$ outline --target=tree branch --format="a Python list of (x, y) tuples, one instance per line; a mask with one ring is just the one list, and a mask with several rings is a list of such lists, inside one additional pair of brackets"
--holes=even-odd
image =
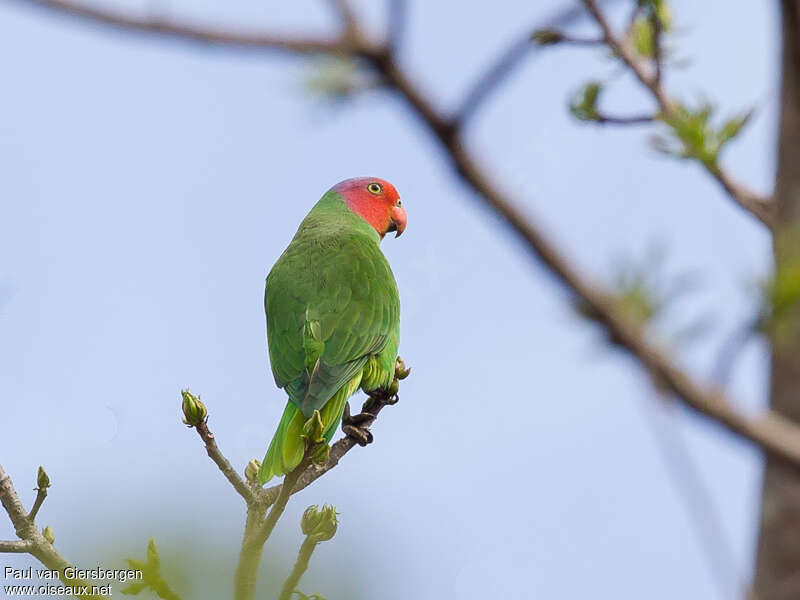
[(47, 490), (50, 485), (50, 480), (43, 468), (40, 465), (37, 480), (37, 495), (35, 499), (34, 504), (28, 516), (29, 520), (34, 521), (42, 505), (48, 494)]
[(279, 600), (290, 600), (302, 577), (307, 569), (312, 555), (318, 543), (313, 536), (310, 535), (305, 537), (298, 554), (295, 564), (290, 574), (285, 581), (284, 585), (280, 594)]
[(453, 121), (458, 127), (462, 127), (473, 117), (488, 98), (516, 68), (520, 65), (530, 52), (538, 48), (542, 48), (545, 44), (536, 45), (536, 33), (540, 31), (550, 31), (561, 37), (558, 40), (583, 45), (595, 45), (598, 40), (585, 40), (577, 38), (571, 38), (556, 30), (566, 26), (584, 17), (585, 13), (578, 4), (561, 10), (544, 21), (544, 24), (533, 29), (522, 37), (516, 39), (502, 52), (478, 78), (466, 93), (455, 114)]
[(593, 121), (599, 124), (626, 125), (648, 124), (655, 121), (655, 117), (652, 115), (618, 116), (607, 115), (599, 112)]
[(348, 0), (328, 0), (334, 11), (341, 20), (344, 30), (344, 35), (350, 35), (356, 33), (356, 16), (354, 11)]
[[(751, 418), (741, 413), (716, 389), (705, 389), (693, 381), (659, 348), (647, 340), (643, 330), (619, 311), (609, 294), (582, 276), (537, 225), (526, 217), (495, 183), (466, 148), (452, 123), (441, 115), (386, 49), (371, 47), (358, 37), (350, 46), (337, 42), (313, 43), (310, 48), (317, 52), (350, 52), (367, 60), (439, 142), (458, 175), (475, 193), (477, 199), (495, 211), (526, 246), (532, 255), (540, 261), (572, 292), (594, 311), (607, 330), (642, 366), (689, 406), (731, 431), (755, 443), (772, 456), (800, 467), (800, 428), (776, 413), (767, 411), (757, 418)], [(606, 41), (656, 97), (662, 112), (671, 110), (672, 104), (658, 85), (618, 42), (592, 0), (582, 0), (601, 27)], [(712, 173), (739, 203), (768, 223), (767, 201), (733, 184), (722, 173)], [(263, 49), (280, 49), (297, 52), (309, 52), (309, 46), (303, 41), (283, 40), (277, 43), (274, 37), (262, 36)], [(173, 24), (166, 27), (156, 27), (134, 20), (131, 28), (183, 37), (188, 28)], [(189, 28), (193, 40), (219, 42), (219, 32), (204, 32)], [(27, 0), (71, 12), (69, 3), (52, 0)], [(311, 482), (319, 476), (306, 472), (300, 476), (294, 489), (301, 489), (307, 477)], [(121, 27), (129, 26), (124, 22), (94, 18), (94, 20)], [(250, 38), (250, 46), (258, 47), (258, 35)], [(343, 453), (350, 449), (342, 445)]]
[[(322, 467), (311, 464), (304, 469), (293, 485), (292, 495), (307, 487), (317, 479), (336, 467), (345, 454), (357, 445), (353, 438), (345, 436), (332, 445), (328, 462)], [(396, 403), (397, 399), (390, 399), (386, 393), (378, 391), (369, 397), (362, 407), (362, 413), (369, 413), (376, 417), (385, 406)], [(279, 484), (265, 489), (261, 500), (268, 506), (274, 503), (282, 490), (283, 486)], [(370, 429), (375, 418), (360, 425), (366, 429)]]
[(170, 21), (157, 17), (141, 18), (125, 12), (90, 6), (63, 0), (16, 0), (17, 2), (51, 10), (55, 13), (71, 16), (101, 25), (112, 27), (124, 32), (136, 32), (146, 34), (153, 34), (167, 39), (253, 51), (275, 51), (293, 54), (313, 54), (346, 52), (352, 50), (352, 46), (346, 39), (340, 38), (334, 39), (287, 37), (269, 34), (259, 34)]
[[(10, 477), (0, 464), (0, 502), (10, 519), (20, 541), (0, 542), (0, 552), (27, 552), (36, 558), (49, 569), (59, 571), (61, 575), (62, 581), (68, 581), (70, 586), (86, 586), (91, 591), (92, 583), (82, 579), (64, 578), (64, 570), (72, 565), (64, 558), (36, 527), (33, 520), (26, 512)], [(106, 596), (88, 593), (75, 595), (82, 600), (107, 600)]]
[(0, 553), (29, 553), (32, 548), (31, 542), (24, 540), (13, 540), (11, 541), (0, 541)]
[(249, 506), (244, 535), (235, 577), (235, 600), (250, 600), (254, 598), (259, 565), (264, 546), (285, 509), (296, 482), (309, 463), (308, 458), (304, 458), (299, 465), (285, 476), (283, 484), (279, 486), (278, 494), (268, 514), (264, 517), (265, 508), (262, 504)]
[(258, 500), (255, 490), (245, 482), (222, 453), (216, 443), (214, 434), (208, 428), (207, 423), (204, 421), (199, 424), (194, 426), (198, 434), (203, 441), (208, 455), (218, 467), (222, 473), (248, 505), (255, 504)]
[[(606, 45), (631, 71), (639, 82), (649, 91), (655, 100), (662, 115), (668, 119), (675, 114), (675, 102), (669, 98), (662, 85), (661, 68), (660, 18), (654, 16), (654, 20), (659, 22), (659, 26), (655, 33), (655, 45), (656, 53), (654, 63), (654, 74), (649, 73), (644, 64), (636, 57), (628, 46), (616, 36), (609, 22), (598, 6), (596, 0), (581, 0), (588, 12), (601, 29)], [(708, 173), (712, 175), (734, 201), (742, 208), (749, 212), (772, 230), (775, 223), (775, 211), (772, 199), (757, 194), (736, 181), (726, 172), (720, 168), (704, 164)]]

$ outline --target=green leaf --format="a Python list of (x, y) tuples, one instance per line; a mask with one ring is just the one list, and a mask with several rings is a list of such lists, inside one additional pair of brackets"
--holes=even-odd
[(635, 19), (631, 26), (629, 36), (629, 41), (632, 48), (639, 56), (651, 59), (654, 55), (655, 44), (654, 43), (655, 37), (651, 21), (647, 18), (642, 16)]
[(716, 109), (708, 102), (703, 102), (699, 107), (692, 109), (682, 104), (676, 104), (668, 117), (661, 115), (660, 119), (669, 126), (673, 144), (663, 137), (654, 138), (654, 147), (659, 151), (679, 158), (697, 160), (712, 170), (717, 170), (720, 153), (726, 144), (738, 135), (751, 116), (752, 110), (728, 120), (718, 128), (711, 122)]
[(138, 582), (136, 583), (132, 583), (119, 591), (124, 595), (137, 595), (146, 589), (149, 585), (145, 582)]
[(747, 124), (753, 113), (752, 109), (743, 114), (728, 120), (721, 128), (718, 135), (721, 144), (723, 144), (737, 136), (743, 127)]
[(598, 99), (603, 89), (603, 85), (597, 81), (592, 81), (587, 83), (580, 89), (575, 94), (569, 106), (570, 112), (578, 119), (582, 121), (599, 121), (599, 114), (597, 108)]
[(148, 543), (145, 562), (134, 559), (125, 559), (130, 568), (142, 572), (142, 580), (132, 583), (124, 588), (121, 592), (126, 595), (137, 595), (148, 588), (159, 597), (165, 600), (180, 600), (180, 597), (172, 590), (164, 579), (160, 572), (161, 564), (161, 560), (157, 547), (153, 538), (151, 538)]
[(306, 79), (306, 88), (315, 95), (328, 100), (337, 101), (346, 100), (358, 92), (371, 88), (376, 87), (378, 82), (370, 78), (357, 60), (349, 56), (329, 56), (319, 59), (313, 63), (311, 74)]

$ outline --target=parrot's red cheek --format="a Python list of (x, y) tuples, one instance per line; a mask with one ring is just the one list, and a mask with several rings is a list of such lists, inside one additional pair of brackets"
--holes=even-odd
[(393, 206), (390, 217), (395, 230), (396, 230), (396, 237), (399, 237), (404, 231), (406, 227), (407, 221), (407, 216), (405, 210), (400, 206)]

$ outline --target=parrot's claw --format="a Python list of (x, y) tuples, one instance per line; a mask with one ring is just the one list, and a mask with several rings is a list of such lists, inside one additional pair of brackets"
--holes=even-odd
[(353, 439), (361, 446), (365, 446), (373, 441), (373, 436), (369, 429), (363, 425), (369, 425), (377, 418), (374, 414), (367, 412), (363, 412), (351, 416), (349, 402), (345, 406), (342, 418), (342, 431), (349, 437)]
[(343, 425), (342, 429), (345, 434), (361, 446), (365, 446), (373, 442), (374, 438), (370, 430), (363, 427), (359, 427), (351, 425)]
[(376, 416), (374, 414), (367, 412), (362, 412), (352, 416), (343, 417), (342, 421), (344, 425), (351, 425), (358, 426), (364, 424), (364, 423), (371, 424), (371, 422), (375, 420)]

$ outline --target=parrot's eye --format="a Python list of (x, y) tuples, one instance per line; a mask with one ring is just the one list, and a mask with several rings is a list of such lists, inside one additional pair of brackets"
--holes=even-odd
[(399, 198), (396, 203), (397, 208), (398, 207), (402, 207), (402, 202)]
[(383, 186), (379, 183), (375, 182), (371, 182), (367, 187), (367, 189), (371, 194), (376, 195), (380, 194), (383, 190)]

